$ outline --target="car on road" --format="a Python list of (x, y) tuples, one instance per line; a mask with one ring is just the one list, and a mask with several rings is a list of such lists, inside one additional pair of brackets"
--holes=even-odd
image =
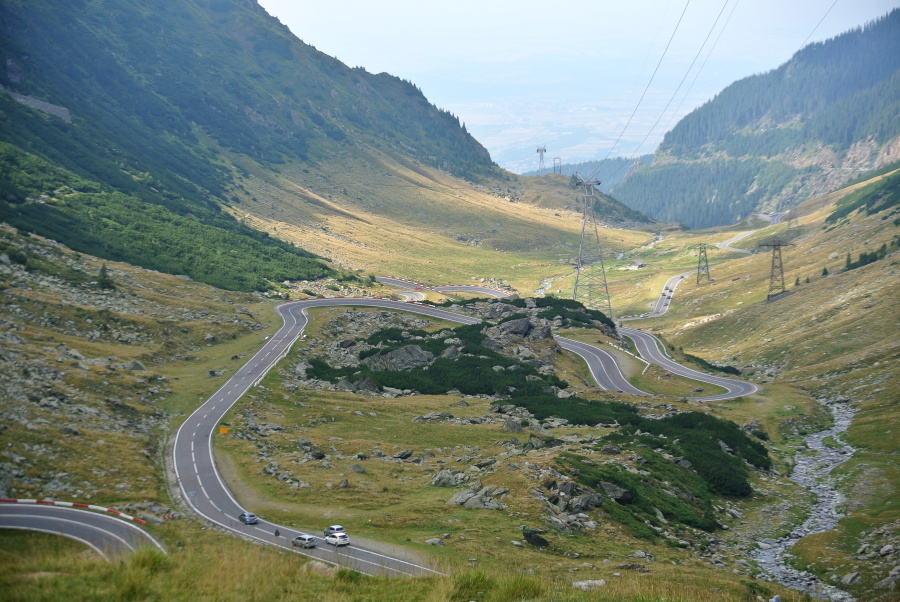
[(337, 533), (345, 533), (344, 527), (340, 525), (333, 525), (326, 528), (323, 532), (325, 536)]
[(331, 545), (338, 546), (347, 546), (350, 542), (349, 538), (346, 533), (338, 532), (329, 535), (325, 537), (325, 542)]
[(292, 545), (304, 548), (312, 548), (316, 547), (317, 541), (315, 537), (308, 535), (301, 535), (296, 537), (292, 541)]
[(243, 523), (248, 525), (253, 524), (257, 524), (258, 520), (255, 514), (247, 512), (243, 512), (238, 516), (238, 520)]

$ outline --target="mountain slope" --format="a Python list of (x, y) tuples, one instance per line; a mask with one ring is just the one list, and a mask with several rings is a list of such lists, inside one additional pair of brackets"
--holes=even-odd
[[(489, 156), (452, 115), (429, 104), (416, 87), (391, 76), (352, 69), (302, 43), (253, 1), (182, 2), (175, 11), (168, 2), (92, 1), (23, 3), (4, 0), (0, 5), (0, 54), (7, 69), (0, 71), (0, 141), (8, 143), (3, 152), (3, 174), (14, 176), (27, 164), (54, 177), (3, 177), (0, 219), (22, 228), (54, 237), (76, 249), (192, 277), (224, 287), (251, 290), (285, 278), (318, 278), (329, 270), (299, 248), (247, 227), (221, 208), (234, 201), (237, 169), (230, 159), (248, 156), (271, 169), (287, 160), (327, 165), (342, 148), (362, 142), (386, 147), (409, 158), (473, 179), (495, 171)], [(261, 268), (247, 279), (238, 263), (221, 265), (213, 250), (225, 246)], [(105, 206), (62, 202), (54, 192), (78, 180), (80, 193)], [(140, 223), (147, 236), (144, 252), (138, 253), (121, 230), (126, 222)], [(195, 246), (188, 237), (173, 234), (174, 224), (190, 225), (185, 220), (196, 222), (189, 228), (212, 244)], [(294, 264), (293, 270), (263, 268), (270, 262)], [(108, 221), (109, 212), (120, 216)]]
[(804, 47), (778, 69), (735, 82), (711, 100), (685, 117), (665, 136), (651, 166), (641, 168), (614, 190), (617, 198), (656, 219), (683, 222), (697, 228), (730, 223), (756, 210), (790, 208), (809, 196), (829, 192), (858, 174), (900, 160), (900, 9), (894, 10), (880, 19), (829, 40)]

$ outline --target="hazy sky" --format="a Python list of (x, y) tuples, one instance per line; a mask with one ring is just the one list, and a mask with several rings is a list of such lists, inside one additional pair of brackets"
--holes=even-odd
[[(824, 40), (883, 15), (900, 4), (900, 0), (607, 0), (574, 0), (557, 5), (531, 0), (455, 0), (449, 3), (430, 0), (258, 0), (269, 13), (279, 18), (300, 39), (352, 67), (362, 67), (373, 73), (387, 72), (417, 84), (432, 103), (457, 115), (502, 167), (519, 172), (537, 168), (536, 146), (546, 145), (548, 166), (556, 156), (569, 163), (612, 156), (628, 156), (651, 152), (678, 118), (708, 100), (736, 79), (775, 68), (789, 59), (811, 35), (809, 42)], [(658, 64), (658, 71), (638, 108), (638, 102)], [(624, 127), (637, 106), (631, 125)]]

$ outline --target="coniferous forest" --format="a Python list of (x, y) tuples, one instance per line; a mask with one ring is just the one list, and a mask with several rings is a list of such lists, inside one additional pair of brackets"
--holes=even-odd
[(883, 151), (900, 133), (900, 8), (880, 19), (826, 41), (807, 45), (778, 69), (737, 81), (683, 119), (664, 137), (652, 165), (639, 168), (613, 191), (617, 199), (656, 219), (682, 222), (692, 227), (706, 227), (730, 223), (760, 209), (787, 209), (808, 197), (823, 192), (822, 183), (839, 184), (860, 173), (898, 159)]

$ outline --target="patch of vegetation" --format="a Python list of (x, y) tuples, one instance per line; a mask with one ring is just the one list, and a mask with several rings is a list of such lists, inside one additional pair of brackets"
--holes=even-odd
[(270, 289), (270, 283), (286, 280), (314, 280), (331, 275), (331, 270), (310, 253), (239, 223), (229, 216), (211, 208), (182, 206), (181, 213), (154, 197), (125, 194), (56, 167), (37, 157), (0, 142), (0, 219), (26, 232), (35, 232), (64, 244), (76, 251), (172, 274), (186, 274), (195, 280), (225, 289), (245, 292)]
[(895, 214), (900, 203), (900, 172), (889, 176), (844, 196), (836, 205), (835, 209), (825, 220), (826, 226), (834, 224), (859, 210), (864, 210), (867, 215), (872, 215), (888, 209), (894, 209), (891, 215)]
[[(602, 312), (584, 307), (582, 303), (573, 299), (566, 299), (553, 296), (533, 298), (536, 307), (546, 309), (539, 313), (537, 317), (551, 319), (557, 315), (574, 322), (583, 323), (589, 323), (593, 321), (598, 321), (610, 328), (615, 329), (613, 321)], [(526, 307), (524, 299), (507, 300), (506, 302), (520, 308)]]
[(620, 465), (598, 465), (584, 462), (587, 458), (567, 452), (561, 454), (558, 461), (578, 470), (576, 481), (603, 493), (602, 483), (610, 483), (628, 491), (631, 499), (625, 504), (606, 499), (603, 508), (610, 516), (628, 526), (636, 537), (655, 540), (661, 530), (674, 528), (663, 521), (668, 521), (710, 532), (720, 527), (714, 517), (713, 496), (709, 486), (697, 475), (680, 467), (648, 447), (636, 446), (635, 450), (639, 457), (641, 475), (630, 472)]
[[(542, 387), (555, 386), (562, 389), (569, 385), (554, 375), (540, 375), (534, 367), (526, 364), (519, 364), (484, 346), (483, 323), (453, 328), (451, 337), (462, 341), (462, 355), (454, 359), (438, 357), (450, 345), (444, 344), (445, 336), (433, 338), (425, 330), (390, 328), (378, 331), (367, 337), (368, 344), (382, 344), (381, 348), (362, 351), (359, 355), (361, 360), (379, 353), (386, 353), (414, 343), (437, 357), (429, 365), (404, 371), (386, 371), (374, 370), (364, 365), (335, 369), (319, 358), (310, 359), (309, 377), (333, 382), (340, 378), (357, 379), (367, 377), (378, 386), (413, 390), (423, 394), (444, 394), (455, 389), (466, 395), (499, 395), (513, 398), (546, 396), (555, 400), (556, 396), (541, 391)], [(415, 336), (429, 336), (421, 340), (408, 341), (402, 332)]]
[(848, 252), (847, 259), (844, 269), (846, 271), (856, 269), (875, 262), (882, 259), (892, 252), (900, 248), (900, 236), (895, 236), (889, 246), (887, 243), (883, 243), (880, 248), (875, 251), (869, 252), (861, 252), (857, 261), (851, 261), (851, 257)]
[(683, 357), (709, 371), (716, 371), (733, 375), (740, 375), (741, 371), (733, 366), (727, 365), (719, 365), (711, 363), (700, 357), (686, 353), (682, 353)]

